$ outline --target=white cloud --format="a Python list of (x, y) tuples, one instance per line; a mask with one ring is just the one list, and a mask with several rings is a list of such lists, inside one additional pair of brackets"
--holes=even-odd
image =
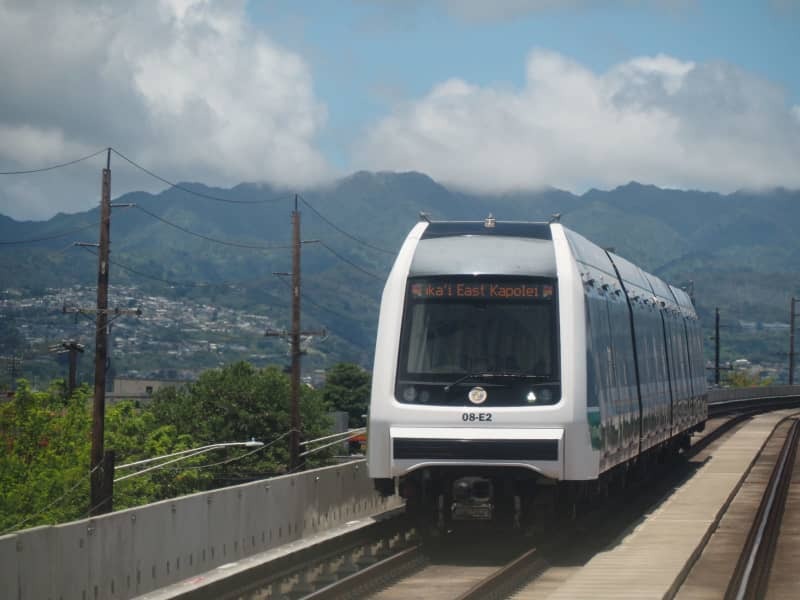
[[(289, 186), (316, 182), (331, 175), (329, 166), (313, 144), (326, 119), (326, 108), (315, 98), (310, 70), (302, 58), (249, 27), (243, 1), (215, 2), (207, 0), (161, 0), (145, 3), (113, 0), (100, 6), (86, 0), (53, 3), (42, 0), (0, 0), (0, 79), (3, 83), (0, 105), (0, 171), (67, 160), (109, 145), (171, 177), (222, 185), (247, 181), (268, 181)], [(59, 210), (75, 210), (96, 203), (96, 175), (84, 186), (73, 175), (74, 187), (68, 187), (71, 197), (60, 194), (48, 211), (25, 203), (38, 184), (2, 181), (0, 212), (20, 217), (43, 217)], [(46, 180), (38, 195), (54, 198)], [(23, 196), (14, 191), (23, 188), (29, 191)]]
[(800, 126), (781, 89), (745, 71), (726, 64), (685, 62), (663, 55), (635, 58), (599, 74), (554, 52), (535, 50), (527, 58), (525, 87), (515, 90), (476, 86), (459, 79), (438, 84), (424, 97), (400, 107), (369, 129), (356, 154), (360, 167), (373, 169), (420, 170), (441, 181), (474, 190), (497, 191), (554, 186), (579, 191), (589, 186), (609, 187), (634, 180), (661, 185), (728, 191), (744, 187), (783, 186), (800, 188)]

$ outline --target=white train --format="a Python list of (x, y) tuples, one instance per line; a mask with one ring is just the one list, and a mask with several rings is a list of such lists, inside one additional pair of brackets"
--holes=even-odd
[(384, 289), (379, 320), (368, 425), (367, 462), (377, 490), (394, 494), (396, 481), (409, 509), (437, 518), (440, 526), (450, 520), (509, 518), (517, 525), (544, 511), (538, 508), (572, 501), (587, 489), (600, 487), (634, 467), (645, 468), (651, 459), (686, 445), (692, 432), (702, 428), (708, 415), (701, 326), (688, 295), (557, 223), (499, 222), (490, 217), (482, 222), (421, 222), (413, 228), (399, 252)]

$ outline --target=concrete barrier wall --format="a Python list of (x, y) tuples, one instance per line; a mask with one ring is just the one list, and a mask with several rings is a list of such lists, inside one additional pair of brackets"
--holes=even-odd
[(374, 492), (363, 460), (178, 498), (63, 525), (39, 527), (0, 537), (0, 598), (18, 600), (94, 600), (102, 598), (130, 598), (248, 556), (329, 528), (400, 506), (399, 498), (383, 499)]

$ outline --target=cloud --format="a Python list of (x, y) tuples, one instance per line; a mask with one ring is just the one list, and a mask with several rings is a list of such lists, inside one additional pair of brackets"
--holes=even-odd
[[(313, 143), (327, 119), (325, 106), (315, 98), (310, 68), (300, 56), (282, 47), (248, 26), (244, 2), (211, 2), (207, 0), (161, 0), (145, 3), (114, 0), (101, 5), (88, 1), (0, 0), (0, 79), (3, 83), (0, 105), (0, 171), (63, 161), (110, 145), (168, 177), (225, 185), (243, 181), (268, 181), (289, 186), (312, 183), (330, 176), (330, 168)], [(77, 175), (64, 174), (63, 179), (72, 181), (70, 196), (53, 200), (53, 184), (2, 180), (0, 212), (25, 217), (45, 216), (38, 205), (50, 198), (51, 209), (72, 210), (96, 203), (96, 174), (88, 185), (79, 184)]]
[(553, 186), (579, 191), (591, 186), (608, 187), (634, 180), (665, 186), (725, 191), (772, 186), (800, 187), (800, 124), (782, 89), (750, 73), (724, 63), (692, 63), (664, 55), (634, 58), (599, 74), (555, 52), (535, 50), (527, 57), (525, 85), (519, 90), (477, 86), (456, 78), (440, 83), (425, 96), (401, 106), (371, 127), (358, 147), (355, 159), (363, 169), (421, 170), (441, 181), (472, 190), (493, 192)]

